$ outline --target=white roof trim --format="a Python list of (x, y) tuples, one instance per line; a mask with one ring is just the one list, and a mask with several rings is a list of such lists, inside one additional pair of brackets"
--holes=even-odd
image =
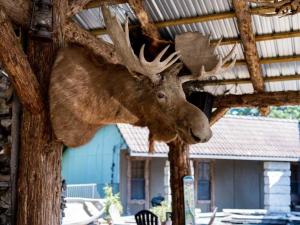
[[(300, 158), (295, 158), (289, 157), (285, 158), (281, 157), (269, 157), (249, 156), (243, 156), (223, 155), (198, 155), (190, 154), (190, 158), (193, 159), (216, 159), (235, 160), (244, 160), (263, 161), (271, 161), (290, 162), (296, 162), (300, 161)], [(166, 158), (169, 156), (165, 153), (153, 153), (155, 154), (147, 153), (139, 153), (130, 151), (130, 156), (135, 157), (142, 157), (161, 158)]]

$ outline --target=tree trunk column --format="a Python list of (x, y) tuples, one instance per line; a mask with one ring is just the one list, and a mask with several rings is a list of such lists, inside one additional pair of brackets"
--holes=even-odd
[(48, 104), (49, 106), (48, 92), (52, 66), (56, 56), (57, 51), (63, 44), (63, 28), (65, 21), (65, 16), (68, 4), (67, 0), (53, 0), (53, 42), (46, 42), (36, 39), (29, 39), (27, 55), (28, 60), (41, 88), (42, 97), (45, 103), (42, 112), (34, 115), (25, 108), (22, 115), (19, 163), (18, 196), (18, 210), (17, 225), (60, 225), (60, 220), (61, 177), (61, 162), (62, 144), (56, 140), (52, 130), (51, 125)]
[(169, 144), (169, 152), (168, 156), (170, 163), (170, 182), (172, 197), (172, 225), (185, 225), (184, 198), (183, 177), (189, 175), (190, 175), (189, 149), (189, 146), (180, 140), (177, 139)]

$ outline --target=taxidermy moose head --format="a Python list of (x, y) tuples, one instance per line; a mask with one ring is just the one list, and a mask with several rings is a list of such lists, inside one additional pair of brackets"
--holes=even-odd
[[(108, 31), (114, 43), (115, 48), (122, 64), (111, 64), (104, 60), (97, 58), (82, 47), (76, 46), (68, 47), (60, 50), (53, 68), (50, 86), (50, 109), (53, 128), (58, 139), (68, 146), (72, 147), (84, 144), (91, 138), (100, 127), (108, 124), (127, 123), (139, 126), (148, 126), (153, 140), (168, 142), (179, 136), (185, 142), (191, 144), (208, 141), (212, 135), (208, 120), (204, 113), (193, 105), (187, 102), (182, 87), (182, 82), (205, 79), (233, 67), (235, 59), (230, 64), (226, 64), (232, 57), (234, 49), (224, 58), (215, 55), (215, 46), (211, 46), (208, 38), (198, 33), (187, 33), (177, 36), (175, 41), (176, 51), (168, 56), (164, 57), (168, 47), (158, 54), (152, 62), (147, 61), (144, 56), (145, 45), (141, 47), (139, 57), (134, 54), (129, 39), (128, 22), (125, 26), (125, 31), (114, 16), (110, 12), (108, 8), (103, 7), (103, 13)], [(182, 66), (179, 57), (191, 73), (190, 75), (178, 76)]]

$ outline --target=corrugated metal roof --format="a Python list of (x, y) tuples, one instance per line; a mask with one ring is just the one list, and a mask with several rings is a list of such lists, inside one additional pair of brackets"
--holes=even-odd
[[(216, 123), (212, 128), (214, 135), (208, 143), (196, 144), (190, 146), (190, 150), (191, 158), (214, 158), (225, 159), (229, 158), (234, 159), (270, 160), (291, 161), (300, 161), (300, 147), (298, 121), (294, 120), (289, 120), (275, 119), (263, 117), (248, 117), (226, 116)], [(154, 156), (166, 157), (168, 152), (168, 146), (164, 143), (155, 142), (155, 155), (148, 154), (148, 136), (149, 132), (147, 128), (133, 127), (135, 126), (124, 124), (118, 124), (119, 129), (129, 148), (131, 156), (145, 156), (156, 157)]]
[[(166, 0), (162, 1), (150, 0), (145, 0), (146, 9), (149, 13), (153, 21), (163, 21), (209, 14), (232, 11), (232, 3), (228, 0)], [(190, 31), (199, 32), (205, 34), (211, 34), (212, 39), (218, 39), (221, 37), (229, 38), (230, 37), (238, 37), (239, 33), (235, 17), (234, 18), (219, 20), (183, 25), (178, 25), (160, 29), (163, 36), (174, 38), (176, 34)], [(282, 18), (276, 17), (264, 17), (252, 14), (253, 30), (256, 35), (267, 34), (278, 32), (300, 30), (300, 13), (292, 16), (287, 16)], [(288, 38), (284, 39), (257, 42), (258, 55), (263, 58), (285, 56), (300, 55), (300, 38)], [(280, 76), (296, 74), (300, 72), (300, 62), (293, 62), (291, 63), (279, 63), (262, 65), (263, 76)], [(99, 9), (89, 9), (80, 13), (75, 16), (75, 20), (85, 28), (90, 29), (104, 27), (104, 23), (99, 11)], [(300, 81), (287, 81), (283, 82), (265, 83), (266, 91), (277, 91), (300, 90)], [(220, 90), (230, 90), (229, 93), (234, 94), (253, 93), (253, 88), (251, 84), (239, 84), (237, 88), (235, 84), (217, 88)], [(223, 79), (242, 78), (246, 78), (250, 76), (246, 66), (238, 66), (232, 70), (222, 75)], [(132, 21), (135, 21), (135, 17), (128, 4), (121, 4), (113, 7), (122, 22), (124, 21), (125, 15), (129, 15)], [(220, 46), (218, 50), (223, 56), (228, 53), (232, 46)], [(237, 59), (244, 59), (243, 48), (239, 45), (237, 51)], [(215, 87), (210, 89), (207, 87), (210, 91), (215, 92)], [(106, 36), (105, 40), (109, 40)]]

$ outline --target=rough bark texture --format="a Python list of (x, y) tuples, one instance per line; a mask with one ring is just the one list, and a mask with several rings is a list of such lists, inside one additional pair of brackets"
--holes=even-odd
[(287, 92), (281, 91), (283, 92), (270, 92), (250, 94), (238, 95), (231, 95), (219, 96), (215, 97), (214, 102), (214, 107), (223, 107), (227, 108), (234, 107), (246, 107), (275, 106), (296, 105), (300, 105), (300, 92), (298, 91), (285, 91)]
[(73, 22), (69, 21), (68, 21), (65, 27), (65, 31), (66, 39), (69, 43), (73, 43), (78, 44), (85, 47), (90, 50), (96, 55), (100, 57), (104, 57), (108, 62), (113, 63), (118, 63), (119, 61), (113, 45), (101, 41), (89, 32), (83, 29), (78, 25)]
[(220, 119), (224, 116), (229, 109), (230, 108), (226, 108), (220, 107), (222, 108), (217, 108), (212, 114), (211, 118), (210, 119), (210, 123), (211, 127), (213, 125)]
[(4, 9), (9, 18), (17, 24), (20, 25), (25, 26), (29, 26), (30, 21), (29, 19), (30, 17), (31, 1), (27, 0), (1, 0), (0, 2), (0, 6)]
[(143, 2), (145, 1), (141, 0), (128, 0), (129, 4), (132, 8), (137, 17), (138, 18), (142, 28), (144, 34), (156, 40), (158, 40), (160, 39), (160, 35), (158, 31), (158, 29), (154, 24), (150, 22), (148, 14), (145, 10), (145, 8)]
[(89, 3), (93, 1), (94, 0), (73, 0), (70, 4), (69, 10), (67, 14), (68, 17), (74, 15), (84, 9), (85, 6)]
[(22, 50), (18, 39), (15, 34), (11, 24), (8, 18), (2, 9), (0, 7), (0, 34), (1, 32), (0, 41), (0, 60), (5, 70), (9, 75), (12, 82), (22, 104), (30, 111), (34, 113), (40, 112), (43, 107), (43, 102), (40, 91), (39, 85), (36, 78), (31, 69), (26, 56)]
[(86, 8), (95, 8), (99, 7), (104, 4), (113, 4), (111, 5), (118, 4), (124, 4), (128, 2), (127, 0), (94, 0), (92, 1), (86, 5)]
[(181, 225), (185, 224), (184, 200), (183, 179), (184, 176), (190, 175), (189, 149), (189, 146), (181, 141), (180, 139), (177, 139), (169, 144), (169, 152), (168, 156), (170, 163), (170, 182), (172, 197), (172, 225)]
[(266, 106), (261, 106), (259, 109), (261, 117), (262, 116), (268, 116), (270, 112), (270, 107)]
[(72, 16), (86, 8), (95, 8), (105, 4), (123, 4), (128, 2), (125, 0), (72, 0), (70, 4), (69, 10), (67, 14), (67, 18), (68, 17)]
[[(60, 224), (60, 203), (61, 181), (61, 155), (62, 145), (56, 141), (52, 132), (49, 115), (49, 109), (46, 107), (39, 115), (33, 115), (25, 109), (22, 117), (19, 168), (18, 193), (18, 210), (17, 225), (56, 225)], [(54, 38), (53, 42), (44, 43), (38, 40), (29, 40), (28, 53), (28, 58), (41, 86), (42, 94), (48, 104), (48, 90), (52, 64), (58, 48), (63, 45), (63, 36), (64, 16), (66, 12), (67, 1), (54, 0)]]
[(259, 58), (256, 46), (255, 37), (252, 28), (251, 16), (249, 7), (247, 2), (243, 0), (233, 0), (233, 4), (235, 9), (236, 16), (237, 16), (238, 27), (240, 32), (240, 35), (244, 49), (244, 53), (247, 64), (254, 89), (255, 91), (260, 92), (264, 92), (264, 84), (262, 72), (260, 65)]

